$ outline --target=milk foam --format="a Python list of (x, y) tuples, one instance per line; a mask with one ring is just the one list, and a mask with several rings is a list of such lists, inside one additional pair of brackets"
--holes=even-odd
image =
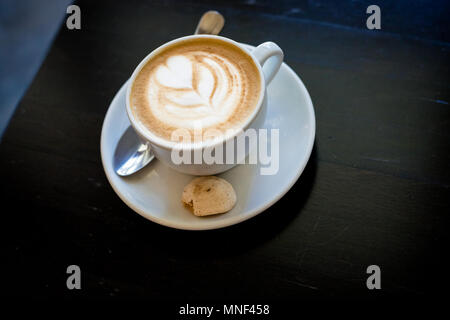
[(181, 128), (190, 130), (214, 128), (222, 131), (233, 128), (239, 128), (255, 108), (259, 99), (261, 81), (258, 70), (251, 58), (239, 49), (217, 40), (207, 40), (200, 39), (188, 41), (166, 49), (148, 62), (140, 71), (134, 82), (131, 96), (132, 110), (145, 127), (157, 135), (170, 140), (171, 134), (174, 130)]
[(235, 65), (225, 57), (212, 53), (193, 51), (171, 56), (162, 64), (156, 67), (156, 71), (149, 77), (147, 85), (147, 98), (150, 109), (157, 119), (173, 127), (193, 129), (195, 123), (196, 127), (204, 128), (213, 126), (228, 119), (232, 114), (241, 101), (242, 93), (244, 89), (239, 71)]

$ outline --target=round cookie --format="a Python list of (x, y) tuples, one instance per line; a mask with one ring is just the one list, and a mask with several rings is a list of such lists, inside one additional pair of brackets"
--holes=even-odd
[(226, 212), (232, 209), (236, 203), (236, 194), (231, 184), (224, 179), (213, 176), (206, 176), (193, 179), (189, 184), (185, 186), (182, 196), (182, 202), (186, 205), (192, 208), (194, 215), (199, 216), (204, 216), (222, 213)]

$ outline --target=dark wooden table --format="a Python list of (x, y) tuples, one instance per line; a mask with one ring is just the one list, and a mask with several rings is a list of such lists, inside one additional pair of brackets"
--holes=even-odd
[[(2, 216), (2, 294), (17, 296), (80, 298), (140, 298), (185, 301), (271, 301), (275, 299), (415, 297), (422, 298), (435, 296), (448, 285), (448, 270), (444, 260), (448, 252), (447, 236), (450, 190), (449, 150), (450, 102), (450, 37), (447, 24), (448, 3), (438, 1), (427, 4), (412, 4), (408, 1), (377, 1), (382, 10), (382, 30), (368, 30), (365, 26), (369, 2), (287, 1), (280, 3), (265, 1), (230, 2), (218, 0), (212, 5), (205, 1), (188, 4), (170, 1), (125, 1), (121, 2), (81, 1), (82, 29), (70, 31), (63, 25), (40, 70), (22, 101), (0, 145), (0, 160)], [(280, 201), (260, 215), (239, 225), (213, 231), (193, 232), (170, 229), (145, 220), (123, 204), (108, 183), (101, 164), (99, 146), (102, 123), (111, 99), (142, 58), (151, 50), (169, 40), (192, 33), (201, 14), (208, 9), (219, 9), (227, 20), (222, 35), (253, 45), (272, 39), (284, 49), (287, 63), (301, 76), (312, 97), (317, 117), (317, 128), (315, 148), (306, 169), (296, 184)], [(82, 289), (69, 291), (66, 287), (66, 267), (73, 263), (82, 269)], [(366, 268), (375, 264), (381, 267), (381, 290), (368, 290)]]

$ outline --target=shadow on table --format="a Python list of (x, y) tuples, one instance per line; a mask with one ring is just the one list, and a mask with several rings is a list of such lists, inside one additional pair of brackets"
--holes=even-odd
[(201, 231), (187, 231), (170, 229), (165, 227), (154, 225), (156, 229), (149, 232), (147, 223), (143, 225), (149, 237), (138, 235), (141, 241), (158, 241), (161, 250), (162, 250), (192, 257), (199, 256), (221, 256), (238, 254), (259, 246), (276, 236), (286, 228), (301, 212), (309, 197), (311, 191), (315, 182), (317, 166), (317, 156), (316, 147), (314, 147), (309, 161), (304, 171), (299, 179), (289, 191), (276, 203), (271, 207), (257, 216), (237, 225), (217, 230)]

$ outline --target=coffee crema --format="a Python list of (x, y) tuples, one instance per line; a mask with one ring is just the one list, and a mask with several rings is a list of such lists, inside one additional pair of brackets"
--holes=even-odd
[[(261, 81), (258, 69), (254, 62), (243, 50), (222, 40), (207, 38), (196, 38), (182, 41), (163, 49), (148, 61), (138, 73), (132, 85), (130, 99), (131, 109), (136, 119), (140, 122), (152, 133), (167, 140), (171, 140), (172, 133), (178, 129), (186, 129), (193, 135), (199, 128), (203, 131), (210, 129), (216, 129), (224, 132), (229, 129), (240, 129), (256, 108), (261, 92)], [(199, 138), (206, 141), (206, 137)]]

